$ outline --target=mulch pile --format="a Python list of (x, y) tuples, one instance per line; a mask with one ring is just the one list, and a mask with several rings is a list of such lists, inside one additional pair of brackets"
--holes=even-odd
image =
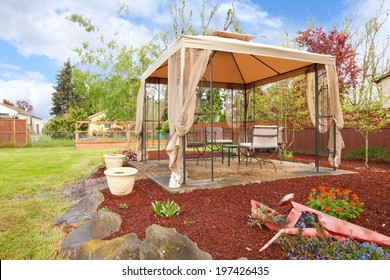
[[(214, 259), (221, 259), (225, 260), (243, 257), (250, 259), (268, 259), (275, 260), (286, 259), (284, 253), (276, 243), (260, 253), (259, 249), (276, 234), (267, 228), (248, 227), (247, 223), (251, 208), (250, 201), (252, 199), (262, 202), (281, 212), (286, 212), (290, 211), (290, 206), (278, 207), (278, 202), (285, 195), (289, 193), (295, 193), (294, 201), (305, 204), (312, 187), (325, 186), (351, 190), (356, 193), (364, 204), (364, 212), (356, 219), (349, 221), (386, 235), (390, 237), (389, 211), (390, 199), (390, 163), (382, 162), (371, 162), (369, 170), (365, 169), (362, 161), (342, 161), (340, 168), (357, 172), (357, 174), (333, 176), (308, 177), (293, 179), (287, 179), (257, 184), (242, 185), (210, 190), (201, 190), (183, 194), (170, 194), (164, 191), (150, 179), (143, 179), (137, 181), (131, 194), (121, 197), (112, 195), (107, 189), (103, 192), (105, 200), (100, 207), (108, 207), (111, 211), (119, 214), (123, 220), (120, 230), (112, 235), (108, 239), (135, 232), (140, 239), (144, 239), (146, 228), (152, 224), (158, 224), (165, 227), (175, 228), (181, 234), (185, 235), (193, 241), (197, 243), (200, 249), (211, 254)], [(151, 209), (151, 202), (158, 200), (168, 200), (177, 202), (182, 208), (181, 214), (170, 218), (157, 217)], [(294, 160), (305, 162), (313, 162), (313, 157), (301, 156), (294, 156)], [(96, 177), (104, 176), (101, 169), (91, 176)], [(321, 157), (321, 166), (327, 165), (326, 159)], [(149, 153), (149, 160), (157, 156), (153, 153)], [(129, 208), (118, 207), (122, 204), (126, 204)]]

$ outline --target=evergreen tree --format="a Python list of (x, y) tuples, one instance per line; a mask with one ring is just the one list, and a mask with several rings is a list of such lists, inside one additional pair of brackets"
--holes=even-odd
[(50, 114), (56, 116), (63, 116), (69, 109), (78, 104), (79, 99), (74, 92), (74, 86), (71, 79), (72, 77), (73, 65), (72, 67), (70, 63), (70, 60), (64, 63), (64, 67), (63, 68), (56, 77), (57, 82), (57, 86), (54, 86), (55, 91), (52, 95), (52, 106)]

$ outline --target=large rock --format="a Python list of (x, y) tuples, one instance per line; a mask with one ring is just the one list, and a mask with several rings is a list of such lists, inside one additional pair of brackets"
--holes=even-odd
[(73, 206), (62, 216), (54, 221), (52, 224), (54, 226), (58, 225), (63, 224), (67, 227), (77, 227), (87, 220), (91, 218), (96, 211), (99, 205), (104, 201), (104, 197), (102, 193), (96, 190), (94, 190), (87, 194)]
[(77, 251), (84, 242), (95, 239), (102, 239), (109, 236), (113, 233), (118, 231), (121, 225), (122, 221), (121, 217), (118, 214), (102, 210), (99, 210), (92, 218), (84, 223), (79, 227), (69, 234), (64, 240), (62, 244), (62, 257), (71, 259), (75, 257)]
[(180, 234), (173, 228), (166, 228), (153, 224), (147, 228), (145, 238), (142, 242), (140, 248), (140, 259), (143, 260), (210, 260), (212, 259), (211, 255), (199, 249), (196, 244), (185, 236)]
[(69, 197), (74, 199), (78, 199), (81, 198), (88, 193), (96, 190), (100, 191), (108, 188), (107, 180), (105, 176), (99, 178), (85, 179), (72, 186), (70, 186), (64, 189), (64, 194)]
[(91, 240), (83, 243), (77, 251), (75, 255), (75, 259), (82, 260), (139, 260), (139, 250), (141, 242), (135, 233), (130, 234), (115, 238), (111, 240)]

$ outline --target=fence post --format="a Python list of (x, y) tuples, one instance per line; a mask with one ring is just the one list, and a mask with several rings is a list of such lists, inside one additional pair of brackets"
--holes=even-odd
[(26, 119), (25, 128), (25, 136), (26, 134), (25, 141), (26, 146), (28, 144), (28, 140), (29, 136), (27, 125), (27, 121)]

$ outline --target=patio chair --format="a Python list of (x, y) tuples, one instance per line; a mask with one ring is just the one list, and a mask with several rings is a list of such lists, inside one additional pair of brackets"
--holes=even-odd
[(198, 164), (199, 158), (202, 157), (205, 161), (206, 166), (207, 168), (207, 164), (205, 158), (206, 147), (206, 143), (204, 139), (204, 130), (202, 129), (191, 129), (187, 134), (187, 148), (191, 148), (196, 149), (197, 153), (194, 158), (197, 160), (197, 166)]
[[(228, 138), (225, 138), (225, 135), (229, 134), (231, 138), (232, 131), (228, 132), (226, 131), (229, 129), (225, 129), (221, 127), (213, 127), (213, 132), (214, 136), (213, 139), (213, 143), (219, 151), (220, 150), (221, 150), (222, 145), (226, 145), (233, 144), (233, 140)], [(207, 144), (211, 144), (212, 142), (212, 140), (211, 127), (206, 127), (206, 134)]]
[(259, 164), (262, 169), (261, 163), (271, 163), (274, 167), (276, 173), (276, 167), (274, 163), (270, 159), (279, 149), (279, 137), (278, 139), (279, 131), (278, 126), (266, 126), (254, 125), (251, 130), (250, 142), (245, 142), (239, 144), (240, 151), (242, 155), (239, 165), (240, 166), (241, 161), (250, 158), (250, 160), (255, 159)]

